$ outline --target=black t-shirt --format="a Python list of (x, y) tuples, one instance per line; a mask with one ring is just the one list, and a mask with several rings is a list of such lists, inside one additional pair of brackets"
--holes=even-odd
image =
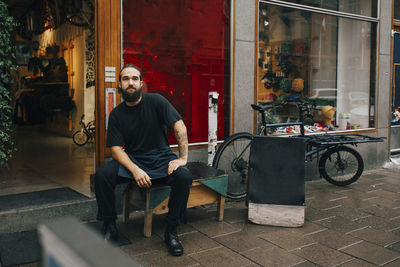
[(136, 106), (130, 107), (124, 102), (118, 105), (110, 114), (108, 122), (107, 143), (107, 147), (117, 146), (121, 146), (125, 145), (125, 151), (129, 154), (138, 155), (147, 153), (152, 150), (161, 149), (169, 146), (166, 129), (175, 122), (181, 119), (181, 117), (174, 107), (162, 96), (158, 94), (144, 93), (140, 102)]

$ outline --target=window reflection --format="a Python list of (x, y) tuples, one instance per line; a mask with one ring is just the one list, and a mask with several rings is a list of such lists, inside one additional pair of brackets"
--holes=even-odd
[(315, 7), (342, 12), (372, 17), (377, 17), (377, 0), (286, 0), (288, 1), (283, 0), (283, 1), (302, 5)]
[[(342, 130), (374, 127), (374, 122), (376, 47), (376, 24), (369, 22), (338, 17), (301, 10), (269, 5), (260, 3), (259, 30), (258, 95), (258, 102), (293, 102), (301, 99), (306, 100), (316, 105), (314, 112), (314, 121), (310, 123), (309, 130)], [(281, 122), (298, 119), (297, 110), (289, 106), (280, 111), (279, 118)], [(326, 127), (326, 119), (322, 112), (325, 106), (330, 106), (337, 112), (332, 119), (332, 127)]]
[(230, 32), (230, 9), (228, 0), (208, 0), (196, 1), (188, 0), (174, 1), (162, 0), (156, 1), (136, 0), (123, 2), (123, 41), (124, 63), (132, 63), (142, 68), (145, 85), (145, 90), (162, 94), (170, 101), (184, 118), (188, 131), (190, 142), (202, 142), (207, 141), (208, 131), (208, 92), (215, 91), (219, 93), (218, 120), (218, 138), (223, 140), (225, 132), (229, 130), (229, 102), (230, 92), (229, 88)]

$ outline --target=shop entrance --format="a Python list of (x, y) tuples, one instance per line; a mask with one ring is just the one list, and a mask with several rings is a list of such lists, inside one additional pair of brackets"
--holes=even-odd
[(400, 154), (400, 32), (395, 32), (393, 40), (393, 66), (392, 75), (393, 79), (392, 84), (392, 111), (390, 139), (390, 149), (392, 154)]
[(12, 94), (14, 96), (13, 111), (14, 138), (17, 150), (9, 164), (9, 171), (1, 177), (0, 195), (20, 193), (62, 187), (68, 187), (86, 195), (90, 195), (90, 174), (94, 173), (95, 151), (95, 139), (82, 146), (76, 145), (72, 139), (73, 133), (80, 129), (80, 120), (83, 114), (85, 123), (95, 120), (95, 57), (94, 0), (51, 1), (39, 0), (33, 1), (13, 0), (6, 2), (10, 13), (20, 25), (17, 31), (15, 39), (18, 70), (13, 73), (15, 82)]

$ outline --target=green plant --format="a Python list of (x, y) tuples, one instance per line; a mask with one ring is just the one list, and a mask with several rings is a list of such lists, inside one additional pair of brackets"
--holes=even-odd
[(7, 5), (0, 0), (0, 167), (4, 167), (12, 157), (12, 155), (15, 150), (14, 143), (12, 139), (12, 114), (10, 90), (10, 86), (13, 82), (11, 76), (10, 71), (15, 70), (16, 66), (12, 63), (15, 58), (15, 48), (12, 44), (11, 37), (16, 25), (13, 18), (8, 15)]

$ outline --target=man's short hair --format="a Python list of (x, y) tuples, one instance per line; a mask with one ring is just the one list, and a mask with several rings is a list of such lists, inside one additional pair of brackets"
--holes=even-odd
[(122, 71), (127, 68), (133, 68), (137, 70), (138, 72), (139, 70), (140, 75), (139, 77), (141, 81), (142, 79), (142, 72), (140, 68), (133, 64), (129, 63), (127, 64), (125, 64), (121, 69), (119, 73), (119, 82), (121, 82), (121, 77), (122, 79), (121, 75)]

